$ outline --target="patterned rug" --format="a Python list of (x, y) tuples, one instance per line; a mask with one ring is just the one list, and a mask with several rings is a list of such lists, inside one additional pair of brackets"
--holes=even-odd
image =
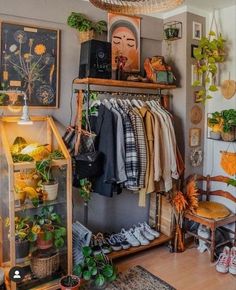
[(106, 290), (177, 290), (164, 281), (157, 277), (152, 274), (145, 269), (140, 266), (136, 266), (122, 273), (120, 273), (118, 279), (111, 284), (104, 289)]

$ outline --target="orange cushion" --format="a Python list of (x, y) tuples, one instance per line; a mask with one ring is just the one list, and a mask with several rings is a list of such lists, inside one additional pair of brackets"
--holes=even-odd
[(231, 213), (229, 209), (222, 204), (216, 202), (208, 201), (202, 201), (198, 203), (200, 204), (199, 205), (196, 211), (196, 215), (206, 218), (211, 219), (217, 219), (224, 218), (230, 215)]

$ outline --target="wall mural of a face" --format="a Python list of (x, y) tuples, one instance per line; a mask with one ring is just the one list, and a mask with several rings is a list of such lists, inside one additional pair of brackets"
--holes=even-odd
[(125, 60), (124, 70), (130, 72), (136, 72), (140, 70), (140, 18), (113, 14), (109, 13), (108, 17), (109, 21), (109, 28), (108, 39), (112, 44), (112, 69), (115, 70), (117, 66), (117, 57), (123, 57)]

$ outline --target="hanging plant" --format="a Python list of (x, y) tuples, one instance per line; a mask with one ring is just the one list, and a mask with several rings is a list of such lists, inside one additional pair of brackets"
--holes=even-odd
[[(210, 31), (208, 37), (202, 37), (199, 43), (198, 48), (194, 50), (194, 56), (196, 59), (196, 63), (197, 71), (196, 71), (199, 75), (203, 77), (203, 83), (206, 86), (197, 93), (198, 99), (197, 101), (205, 103), (208, 99), (212, 99), (211, 93), (219, 90), (215, 84), (215, 81), (218, 70), (217, 65), (220, 63), (224, 62), (225, 58), (225, 41), (221, 34), (217, 35), (214, 31)], [(201, 85), (200, 81), (196, 80), (193, 84), (194, 87), (197, 87)]]

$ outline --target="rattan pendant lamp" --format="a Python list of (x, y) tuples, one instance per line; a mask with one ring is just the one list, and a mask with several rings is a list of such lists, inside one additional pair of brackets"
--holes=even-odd
[(89, 0), (93, 5), (101, 9), (111, 12), (125, 14), (135, 14), (150, 13), (159, 12), (172, 9), (175, 8), (180, 5), (185, 1), (183, 0)]

